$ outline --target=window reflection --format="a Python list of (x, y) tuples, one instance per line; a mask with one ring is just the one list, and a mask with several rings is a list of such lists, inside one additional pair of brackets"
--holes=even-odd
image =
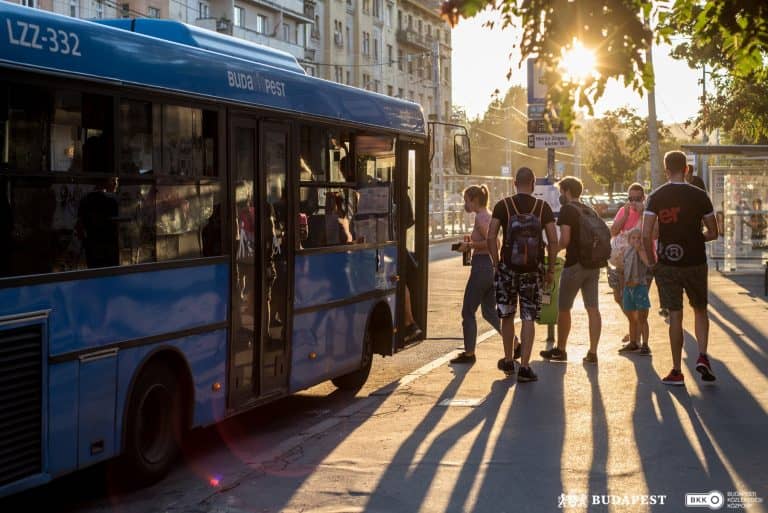
[[(0, 81), (0, 246), (0, 276), (14, 276), (146, 263), (183, 258), (221, 255), (225, 250), (222, 237), (222, 190), (218, 179), (218, 113), (214, 111), (125, 100), (64, 89), (57, 90)], [(118, 106), (118, 148), (114, 148), (114, 105)]]

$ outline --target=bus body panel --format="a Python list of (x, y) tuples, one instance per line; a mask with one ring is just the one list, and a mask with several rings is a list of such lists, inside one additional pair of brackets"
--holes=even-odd
[(227, 263), (203, 265), (138, 273), (134, 272), (109, 276), (0, 289), (0, 316), (51, 309), (48, 356), (55, 359), (72, 353), (98, 349), (106, 344), (116, 344), (154, 336), (158, 336), (227, 321), (227, 312), (229, 273)]
[(374, 306), (383, 300), (387, 302), (392, 312), (394, 312), (395, 290), (385, 297), (367, 300), (338, 307), (300, 314), (294, 316), (293, 343), (290, 383), (289, 389), (291, 393), (308, 388), (326, 380), (354, 371), (360, 367), (362, 342), (370, 314)]
[[(42, 404), (48, 406), (43, 421), (43, 475), (56, 476), (89, 466), (119, 454), (122, 440), (123, 417), (131, 385), (140, 365), (149, 354), (163, 347), (174, 348), (185, 360), (191, 374), (194, 391), (192, 426), (208, 425), (222, 419), (226, 409), (224, 387), (226, 380), (227, 328), (228, 264), (215, 264), (30, 285), (0, 290), (0, 316), (20, 315), (48, 310), (42, 343), (49, 362)], [(212, 324), (221, 326), (216, 330), (173, 338), (173, 333)], [(5, 495), (9, 486), (19, 486), (20, 482), (0, 487), (0, 494)], [(221, 390), (213, 391), (213, 383), (223, 384)], [(149, 337), (159, 337), (162, 342), (155, 342)], [(41, 482), (33, 479), (31, 486)]]
[(394, 289), (393, 283), (389, 281), (388, 277), (395, 274), (397, 249), (394, 244), (377, 248), (313, 254), (297, 254), (295, 261), (295, 280), (294, 309), (300, 309), (347, 299), (378, 290)]
[(147, 36), (117, 28), (2, 2), (0, 6), (0, 60), (16, 65), (166, 90), (183, 92), (333, 119), (340, 119), (422, 135), (426, 133), (420, 105), (350, 87), (261, 63)]

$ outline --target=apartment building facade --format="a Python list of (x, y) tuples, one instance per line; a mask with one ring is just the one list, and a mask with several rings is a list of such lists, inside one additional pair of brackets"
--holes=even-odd
[(147, 17), (173, 19), (285, 51), (295, 56), (309, 74), (348, 85), (418, 102), (430, 119), (447, 120), (451, 114), (451, 29), (439, 16), (440, 0), (11, 0), (30, 7), (44, 9), (71, 16), (85, 18)]

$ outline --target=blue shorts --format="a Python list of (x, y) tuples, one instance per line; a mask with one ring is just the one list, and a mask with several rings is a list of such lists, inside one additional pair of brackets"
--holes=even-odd
[(647, 285), (638, 285), (633, 287), (625, 286), (623, 290), (623, 307), (625, 311), (650, 310), (649, 289)]

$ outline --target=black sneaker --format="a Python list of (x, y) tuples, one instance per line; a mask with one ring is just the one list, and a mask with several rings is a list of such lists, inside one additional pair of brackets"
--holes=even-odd
[(404, 337), (403, 339), (405, 343), (408, 343), (423, 339), (423, 333), (419, 326), (415, 323), (406, 327)]
[(556, 347), (549, 350), (545, 350), (540, 352), (541, 357), (547, 360), (559, 362), (563, 362), (567, 361), (567, 351), (562, 351)]
[(708, 356), (704, 354), (700, 354), (697, 360), (696, 367), (696, 371), (700, 373), (702, 380), (708, 382), (712, 382), (716, 380), (716, 378), (712, 372), (710, 362)]
[(619, 354), (622, 354), (632, 352), (636, 352), (640, 350), (640, 346), (635, 342), (628, 342), (628, 343), (621, 347), (618, 351)]
[(585, 363), (596, 364), (598, 363), (598, 359), (596, 353), (588, 352), (584, 358), (583, 357), (583, 362)]
[(530, 367), (520, 367), (519, 371), (518, 369), (517, 380), (519, 382), (528, 382), (537, 381), (538, 377), (533, 371)]
[(650, 348), (647, 344), (643, 344), (640, 348), (638, 354), (645, 356), (651, 356), (651, 352)]
[(462, 352), (456, 357), (450, 360), (450, 364), (474, 364), (476, 361), (476, 355), (467, 355), (466, 352)]
[(503, 372), (508, 376), (514, 375), (515, 369), (514, 361), (508, 361), (504, 358), (500, 358), (497, 363), (497, 368)]

